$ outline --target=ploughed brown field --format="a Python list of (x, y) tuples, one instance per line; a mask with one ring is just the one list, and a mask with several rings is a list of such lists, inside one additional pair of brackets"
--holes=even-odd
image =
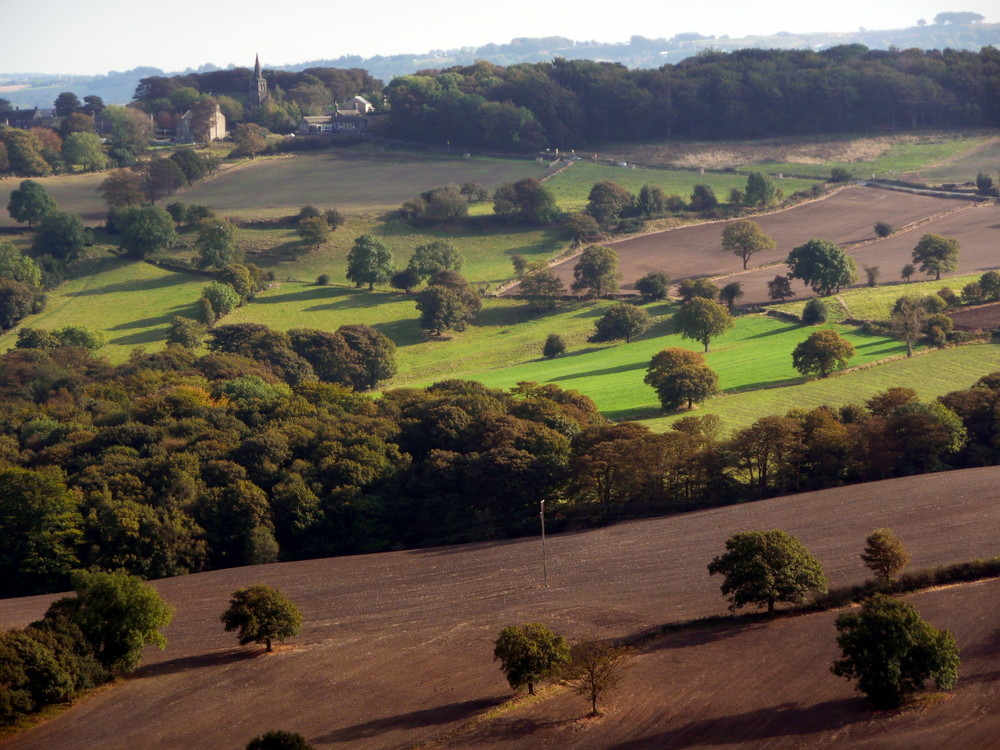
[(969, 331), (980, 330), (990, 330), (1000, 327), (1000, 303), (992, 303), (953, 311), (949, 313), (953, 320), (957, 329)]
[[(635, 292), (635, 281), (651, 271), (665, 271), (675, 282), (690, 277), (712, 277), (720, 286), (735, 280), (743, 283), (742, 305), (769, 303), (766, 282), (788, 270), (783, 261), (794, 247), (814, 238), (827, 239), (846, 248), (858, 263), (859, 285), (865, 282), (862, 266), (880, 265), (882, 282), (897, 279), (902, 266), (911, 261), (912, 250), (925, 232), (958, 238), (961, 244), (959, 274), (1000, 267), (1000, 205), (976, 205), (968, 201), (863, 187), (848, 187), (827, 198), (751, 218), (777, 242), (777, 249), (752, 255), (747, 272), (742, 270), (742, 259), (722, 249), (721, 238), (728, 221), (685, 226), (607, 244), (618, 252), (623, 292)], [(573, 267), (578, 259), (573, 256), (552, 268), (568, 287), (573, 279)], [(882, 221), (899, 228), (913, 226), (888, 238), (876, 241), (873, 224)], [(798, 299), (814, 295), (799, 281), (792, 282)]]
[[(913, 553), (912, 569), (1000, 554), (999, 468), (992, 467), (852, 486), (548, 537), (549, 587), (542, 586), (541, 549), (538, 538), (223, 570), (154, 582), (176, 611), (165, 653), (150, 649), (140, 672), (39, 727), (2, 743), (4, 750), (35, 748), (242, 748), (253, 735), (277, 727), (300, 732), (319, 748), (398, 748), (432, 740), (510, 697), (510, 690), (491, 658), (493, 638), (507, 624), (538, 620), (569, 637), (625, 637), (666, 622), (725, 612), (718, 579), (707, 576), (706, 565), (733, 532), (780, 527), (797, 536), (820, 559), (833, 586), (862, 582), (867, 574), (858, 557), (865, 536), (877, 526), (891, 526)], [(949, 746), (939, 738), (1000, 727), (995, 691), (998, 660), (996, 583), (920, 595), (916, 601), (935, 625), (955, 630), (967, 662), (955, 698), (926, 711), (899, 717), (868, 713), (848, 683), (827, 674), (834, 635), (829, 615), (806, 616), (764, 625), (681, 632), (644, 653), (602, 721), (575, 725), (587, 707), (577, 696), (557, 697), (539, 707), (518, 711), (455, 740), (470, 746), (562, 747), (578, 741), (589, 747), (684, 747), (710, 737), (716, 745), (760, 747), (764, 738), (790, 746), (811, 741), (853, 747), (851, 737), (878, 738), (878, 746), (896, 746), (896, 736), (914, 738), (909, 747)], [(268, 656), (258, 647), (239, 648), (218, 622), (232, 590), (258, 581), (278, 586), (299, 603), (306, 617), (303, 635)], [(0, 627), (21, 626), (39, 617), (55, 596), (0, 601)], [(986, 747), (972, 736), (962, 747)]]

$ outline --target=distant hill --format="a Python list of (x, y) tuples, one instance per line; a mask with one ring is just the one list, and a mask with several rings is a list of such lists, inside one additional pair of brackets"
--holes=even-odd
[[(1000, 23), (949, 24), (926, 25), (894, 30), (859, 30), (855, 32), (776, 33), (771, 35), (731, 38), (727, 36), (707, 36), (697, 33), (680, 33), (669, 39), (651, 39), (635, 35), (627, 43), (605, 43), (594, 41), (575, 41), (564, 37), (518, 38), (508, 43), (413, 54), (368, 57), (342, 56), (280, 66), (266, 65), (272, 69), (299, 71), (312, 67), (360, 68), (385, 81), (421, 70), (471, 64), (480, 59), (504, 66), (524, 62), (538, 62), (561, 58), (619, 62), (630, 68), (656, 68), (669, 63), (677, 63), (706, 49), (730, 51), (745, 48), (788, 49), (821, 49), (844, 44), (862, 44), (873, 49), (901, 48), (978, 50), (985, 46), (1000, 45)], [(0, 74), (0, 96), (18, 107), (51, 106), (59, 92), (70, 90), (81, 96), (93, 94), (102, 97), (106, 103), (126, 103), (131, 100), (139, 79), (143, 77), (218, 70), (216, 66), (208, 64), (171, 74), (152, 67), (140, 67), (124, 72), (113, 71), (103, 76), (20, 74)]]

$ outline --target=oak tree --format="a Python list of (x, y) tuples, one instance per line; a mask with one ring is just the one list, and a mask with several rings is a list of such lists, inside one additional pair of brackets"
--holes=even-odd
[(265, 644), (268, 652), (273, 650), (272, 641), (282, 642), (301, 633), (303, 620), (302, 613), (292, 600), (279, 590), (266, 584), (256, 584), (235, 591), (231, 597), (229, 606), (220, 618), (227, 632), (238, 631), (238, 639), (241, 646), (253, 642)]
[(494, 653), (494, 661), (500, 661), (500, 668), (505, 674), (512, 689), (517, 690), (526, 685), (530, 695), (534, 695), (534, 685), (552, 674), (555, 669), (569, 661), (570, 655), (570, 648), (563, 637), (554, 633), (542, 623), (526, 623), (519, 626), (513, 625), (503, 628), (496, 639)]

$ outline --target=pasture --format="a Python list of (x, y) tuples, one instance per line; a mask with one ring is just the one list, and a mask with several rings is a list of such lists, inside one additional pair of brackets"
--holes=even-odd
[(918, 171), (922, 174), (936, 165), (959, 160), (995, 137), (995, 132), (933, 132), (929, 133), (869, 136), (815, 137), (791, 137), (745, 141), (677, 141), (614, 145), (605, 148), (605, 157), (639, 164), (715, 170), (738, 169), (743, 172), (761, 169), (769, 173), (781, 173), (823, 180), (829, 179), (833, 167), (844, 167), (860, 178), (868, 177), (874, 172), (882, 176)]
[[(661, 187), (667, 195), (678, 195), (687, 202), (695, 184), (707, 184), (714, 190), (720, 202), (726, 202), (731, 188), (745, 189), (747, 175), (734, 173), (728, 174), (708, 172), (701, 175), (698, 170), (680, 170), (618, 167), (581, 160), (547, 180), (546, 184), (553, 192), (560, 208), (567, 211), (579, 211), (586, 207), (590, 190), (595, 183), (603, 181), (617, 182), (635, 195), (645, 185)], [(815, 184), (815, 180), (786, 178), (775, 180), (777, 186), (788, 196), (794, 192), (807, 189)]]
[[(867, 575), (857, 555), (871, 528), (889, 525), (913, 553), (912, 569), (995, 555), (1000, 519), (994, 510), (999, 468), (983, 468), (858, 485), (553, 536), (547, 541), (549, 587), (542, 586), (541, 552), (537, 538), (220, 570), (153, 582), (176, 611), (165, 651), (147, 650), (144, 667), (132, 677), (5, 743), (5, 750), (51, 747), (79, 750), (113, 744), (138, 750), (167, 747), (243, 748), (250, 737), (277, 727), (303, 733), (317, 748), (400, 748), (433, 741), (506, 700), (512, 694), (492, 658), (493, 638), (507, 624), (540, 620), (569, 638), (631, 636), (662, 624), (725, 612), (718, 579), (707, 576), (706, 563), (722, 551), (725, 538), (739, 531), (780, 527), (799, 538), (823, 565), (832, 587), (860, 583)], [(829, 676), (827, 666), (835, 634), (824, 614), (765, 623), (689, 631), (650, 644), (600, 722), (574, 724), (585, 711), (582, 698), (557, 697), (540, 707), (507, 714), (516, 726), (487, 725), (469, 736), (468, 746), (615, 746), (658, 746), (657, 737), (691, 724), (722, 733), (726, 746), (759, 747), (758, 735), (734, 736), (736, 726), (772, 737), (784, 720), (817, 743), (851, 744), (841, 731), (847, 724), (885, 740), (901, 720), (868, 712), (850, 684)], [(953, 700), (903, 719), (915, 732), (955, 732), (957, 720), (971, 732), (996, 728), (996, 681), (982, 676), (995, 674), (995, 581), (916, 596), (917, 605), (936, 626), (955, 629), (966, 662)], [(298, 603), (306, 616), (302, 635), (266, 656), (260, 646), (239, 647), (217, 619), (233, 590), (254, 583), (276, 585)], [(39, 617), (56, 595), (0, 600), (0, 626), (22, 626)]]

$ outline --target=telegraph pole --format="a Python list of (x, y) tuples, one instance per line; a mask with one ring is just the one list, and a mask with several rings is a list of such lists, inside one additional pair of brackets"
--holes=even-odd
[(547, 563), (545, 537), (545, 517), (544, 513), (545, 501), (543, 498), (540, 502), (540, 508), (541, 534), (542, 548), (543, 570), (543, 576), (544, 586), (547, 586)]

